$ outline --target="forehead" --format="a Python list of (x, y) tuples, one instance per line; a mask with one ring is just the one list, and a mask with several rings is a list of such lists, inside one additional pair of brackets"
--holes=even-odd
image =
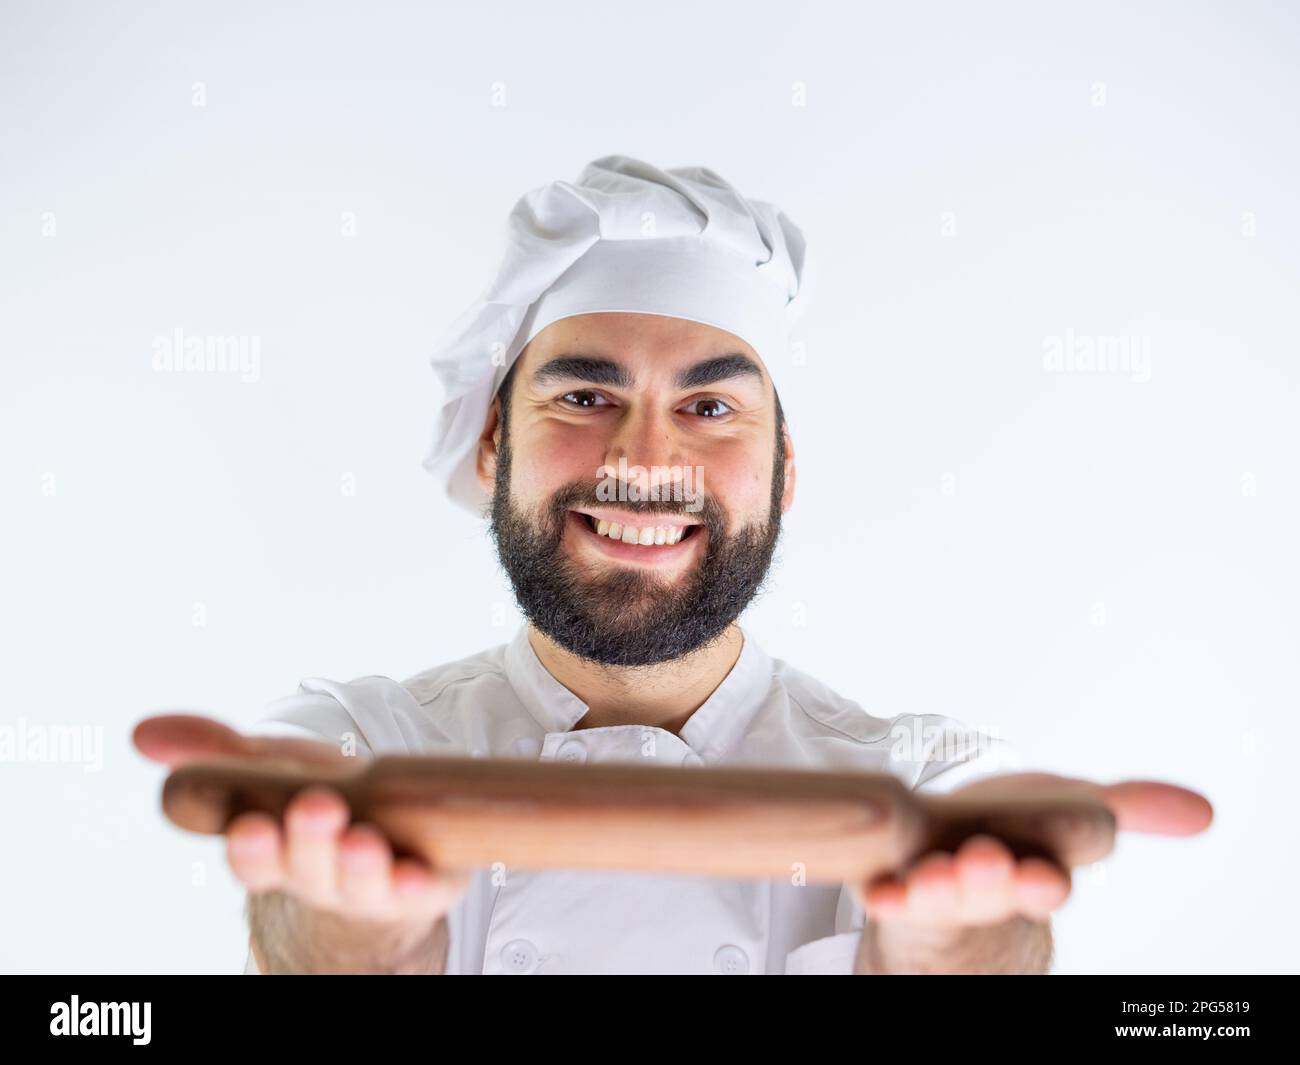
[(622, 364), (640, 381), (651, 377), (670, 376), (701, 360), (730, 355), (743, 355), (759, 367), (763, 384), (768, 378), (766, 368), (757, 352), (743, 339), (725, 330), (707, 324), (670, 316), (627, 312), (602, 312), (573, 316), (551, 323), (529, 342), (519, 360), (520, 372), (527, 376), (550, 360), (562, 355), (610, 359)]

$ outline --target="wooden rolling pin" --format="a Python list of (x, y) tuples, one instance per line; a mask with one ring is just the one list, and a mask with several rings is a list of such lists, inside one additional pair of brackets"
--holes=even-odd
[(950, 850), (976, 832), (1002, 838), (1018, 856), (1040, 855), (1071, 866), (1099, 860), (1114, 847), (1115, 817), (1101, 801), (1065, 795), (1049, 799), (984, 799), (917, 795), (893, 775), (836, 771), (609, 764), (596, 765), (461, 757), (384, 756), (341, 771), (224, 759), (191, 763), (172, 772), (163, 786), (162, 806), (167, 817), (182, 829), (219, 835), (239, 813), (258, 810), (280, 818), (294, 793), (315, 783), (336, 788), (349, 803), (353, 820), (368, 822), (384, 833), (399, 853), (419, 856), (437, 868), (479, 867), (597, 869), (763, 879), (802, 875), (807, 883), (844, 883), (902, 869), (919, 854), (938, 848)]

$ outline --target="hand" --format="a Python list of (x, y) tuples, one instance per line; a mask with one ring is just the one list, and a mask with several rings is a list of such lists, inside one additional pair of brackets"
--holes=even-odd
[[(283, 826), (271, 814), (247, 812), (233, 819), (225, 832), (227, 858), (233, 873), (251, 894), (284, 892), (315, 911), (388, 925), (423, 928), (444, 916), (464, 895), (472, 878), (469, 870), (435, 870), (416, 858), (395, 857), (387, 840), (377, 829), (365, 823), (349, 824), (350, 810), (337, 789), (314, 785), (299, 792), (286, 807)], [(192, 715), (163, 715), (142, 720), (133, 731), (133, 742), (144, 756), (173, 768), (191, 761), (215, 757), (234, 757), (310, 766), (337, 767), (355, 762), (329, 744), (294, 738), (245, 736), (214, 720)]]
[[(923, 855), (901, 874), (884, 876), (868, 884), (849, 885), (855, 898), (872, 920), (925, 929), (954, 929), (1001, 924), (1018, 916), (1043, 923), (1067, 900), (1072, 886), (1069, 868), (1057, 861), (1036, 857), (1016, 858), (1005, 844), (989, 835), (976, 835), (963, 842), (954, 853), (939, 851)], [(982, 779), (954, 792), (954, 796), (988, 798), (1020, 798), (1077, 796), (1098, 798), (1112, 809), (1118, 830), (1177, 836), (1197, 834), (1210, 825), (1213, 808), (1203, 795), (1174, 785), (1147, 781), (1128, 781), (1107, 785), (1042, 773), (1020, 773)]]

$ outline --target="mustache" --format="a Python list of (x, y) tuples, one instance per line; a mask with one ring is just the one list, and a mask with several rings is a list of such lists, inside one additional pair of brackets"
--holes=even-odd
[[(671, 498), (651, 499), (620, 498), (616, 505), (618, 509), (632, 513), (669, 517), (693, 515), (711, 530), (722, 527), (725, 522), (725, 510), (712, 496), (701, 493), (699, 497), (700, 503), (692, 508), (691, 502), (685, 499), (676, 500)], [(561, 520), (566, 511), (585, 507), (598, 508), (609, 505), (608, 497), (602, 497), (597, 485), (584, 482), (574, 482), (556, 491), (552, 497), (548, 508), (553, 518)]]

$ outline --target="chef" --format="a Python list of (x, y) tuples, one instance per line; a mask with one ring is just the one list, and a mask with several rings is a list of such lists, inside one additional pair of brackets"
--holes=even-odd
[[(855, 770), (893, 774), (920, 792), (1022, 793), (1063, 786), (1105, 798), (1123, 828), (1181, 834), (1202, 830), (1212, 814), (1204, 798), (1174, 786), (1133, 781), (1107, 786), (1019, 772), (1009, 743), (941, 715), (879, 717), (768, 652), (738, 620), (763, 583), (797, 482), (792, 428), (776, 386), (792, 363), (792, 331), (809, 298), (811, 271), (803, 234), (778, 207), (745, 197), (709, 168), (662, 169), (618, 154), (592, 161), (573, 182), (556, 181), (526, 193), (509, 215), (504, 254), (494, 280), (451, 328), (432, 360), (444, 393), (426, 466), (453, 501), (482, 516), (526, 621), (508, 642), (406, 678), (306, 679), (247, 736), (204, 718), (165, 716), (142, 721), (134, 737), (142, 752), (171, 766), (216, 753), (326, 764), (390, 754), (447, 754), (543, 761)], [(808, 885), (794, 867), (788, 880), (748, 880), (610, 872), (434, 869), (393, 852), (372, 825), (353, 824), (338, 793), (311, 787), (292, 800), (283, 820), (248, 812), (226, 830), (229, 863), (249, 892), (249, 972), (397, 972), (445, 974), (1047, 972), (1051, 959), (1051, 915), (1069, 896), (1070, 871), (1045, 858), (1015, 858), (999, 840), (980, 835), (869, 884)]]

